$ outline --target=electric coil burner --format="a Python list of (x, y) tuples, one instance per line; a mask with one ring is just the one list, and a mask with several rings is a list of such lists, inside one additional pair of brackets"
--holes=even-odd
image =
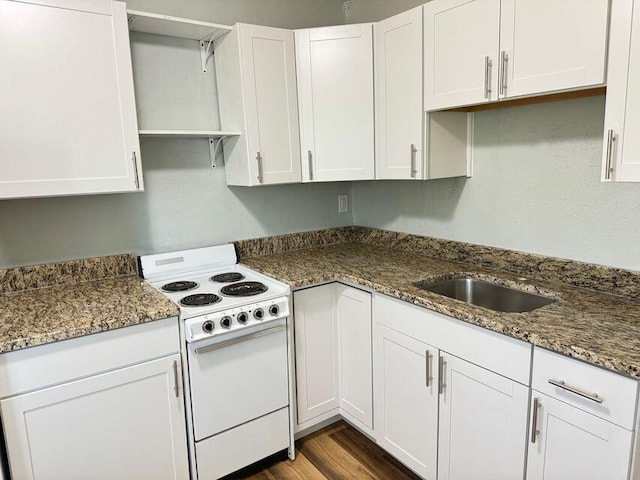
[(240, 297), (244, 297), (258, 295), (267, 291), (268, 287), (260, 282), (242, 282), (224, 286), (220, 291), (220, 293), (227, 296)]
[(166, 292), (179, 292), (186, 291), (194, 289), (198, 287), (198, 283), (191, 281), (177, 281), (162, 285), (161, 289)]
[(199, 294), (190, 295), (185, 297), (180, 300), (180, 304), (186, 306), (206, 306), (214, 304), (222, 300), (218, 295), (207, 293), (203, 293)]
[(215, 275), (211, 279), (212, 281), (220, 283), (225, 283), (238, 282), (245, 279), (245, 276), (238, 272), (227, 272)]

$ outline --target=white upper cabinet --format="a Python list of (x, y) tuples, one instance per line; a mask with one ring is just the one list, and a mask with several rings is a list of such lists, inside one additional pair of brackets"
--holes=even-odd
[(605, 84), (605, 68), (609, 6), (609, 0), (502, 0), (501, 23), (500, 81), (499, 94), (501, 98), (522, 96)]
[(423, 16), (422, 7), (418, 7), (377, 23), (374, 27), (375, 52), (376, 179), (422, 179), (424, 174), (422, 140), (423, 118), (423, 94), (422, 71), (423, 58), (422, 41), (422, 30)]
[(425, 106), (427, 111), (471, 105), (504, 99), (592, 87), (604, 84), (609, 6), (609, 0), (470, 0), (435, 0), (425, 5)]
[(637, 133), (640, 129), (640, 111), (637, 107), (640, 103), (640, 5), (632, 0), (615, 0), (612, 5), (610, 41), (608, 63), (608, 78), (605, 119), (605, 130), (603, 150), (602, 181), (631, 182), (640, 182), (640, 138)]
[(426, 4), (424, 8), (425, 34), (425, 110), (435, 110), (458, 106), (476, 104), (497, 99), (498, 88), (497, 60), (499, 50), (500, 0), (435, 0)]
[(225, 138), (224, 144), (227, 185), (242, 185), (247, 186), (301, 182), (300, 154), (295, 62), (294, 36), (292, 31), (276, 28), (242, 24), (236, 24), (232, 32), (217, 42), (215, 56), (221, 123), (222, 131), (241, 131), (241, 138)]
[(301, 154), (303, 181), (344, 181), (374, 179), (374, 135), (373, 28), (371, 24), (361, 24), (299, 30), (295, 31), (300, 120)]
[(143, 189), (126, 6), (123, 2), (106, 0), (46, 0), (14, 1), (0, 0), (0, 89), (2, 96), (0, 103), (0, 198), (10, 198), (138, 191)]

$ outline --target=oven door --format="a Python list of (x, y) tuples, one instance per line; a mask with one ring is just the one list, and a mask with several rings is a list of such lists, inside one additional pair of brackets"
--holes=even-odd
[(195, 441), (198, 441), (272, 412), (288, 405), (288, 375), (286, 318), (263, 326), (261, 330), (243, 331), (242, 335), (226, 340), (193, 342), (188, 344), (188, 359)]

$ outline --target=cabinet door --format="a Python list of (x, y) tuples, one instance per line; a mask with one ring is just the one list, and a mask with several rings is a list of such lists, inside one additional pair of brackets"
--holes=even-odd
[(297, 97), (295, 70), (295, 52), (293, 31), (261, 26), (239, 24), (238, 26), (243, 78), (248, 148), (250, 157), (258, 159), (250, 162), (251, 177), (257, 179), (257, 183), (266, 184), (301, 182), (300, 152)]
[(423, 54), (423, 38), (422, 33), (423, 13), (421, 6), (377, 23), (374, 28), (375, 47), (376, 149), (376, 179), (423, 179), (422, 123), (423, 115), (423, 78), (422, 74)]
[(180, 372), (180, 356), (176, 355), (7, 399), (0, 402), (12, 478), (41, 480), (76, 479), (152, 478), (157, 479), (188, 479), (188, 470), (184, 402)]
[(363, 24), (309, 29), (296, 31), (297, 79), (298, 79), (303, 181), (342, 181), (374, 179), (374, 130), (373, 55), (372, 24)]
[(603, 149), (602, 181), (640, 182), (640, 140), (637, 134), (640, 128), (640, 113), (636, 107), (640, 101), (640, 10), (636, 1), (635, 9), (633, 0), (619, 0), (612, 3), (610, 40), (604, 138)]
[(337, 284), (337, 310), (340, 380), (340, 408), (348, 414), (369, 428), (373, 428), (372, 356), (371, 311), (371, 294), (348, 286)]
[(471, 478), (479, 480), (509, 480), (522, 479), (524, 474), (528, 407), (528, 387), (448, 354), (441, 353), (442, 369), (445, 375), (441, 380), (443, 387), (440, 403), (438, 474), (440, 480), (467, 480)]
[(425, 110), (429, 111), (486, 102), (497, 99), (498, 74), (497, 63), (499, 47), (500, 0), (434, 0), (424, 5), (425, 57), (424, 67), (425, 75)]
[(374, 359), (375, 405), (375, 437), (378, 444), (427, 480), (435, 480), (437, 467), (438, 389), (437, 365), (432, 364), (438, 357), (438, 349), (376, 323), (375, 328)]
[(532, 394), (533, 400), (531, 416), (531, 431), (536, 430), (535, 437), (532, 432), (528, 451), (527, 480), (562, 480), (572, 478), (584, 480), (622, 480), (628, 478), (632, 441), (632, 432), (533, 390)]
[(294, 293), (296, 378), (297, 384), (297, 418), (299, 424), (331, 411), (339, 407), (339, 398), (337, 345), (336, 284), (329, 284), (300, 291)]
[(536, 94), (555, 91), (580, 88), (604, 84), (609, 7), (609, 0), (564, 0), (560, 2), (553, 0), (502, 0), (501, 25), (500, 85), (499, 92), (501, 98)]
[(32, 0), (28, 2), (0, 0), (0, 63), (3, 67), (0, 83), (2, 98), (0, 105), (0, 156), (3, 165), (0, 171), (0, 198), (65, 195), (133, 191), (142, 189), (142, 177), (140, 173), (140, 153), (134, 96), (126, 7), (125, 2), (86, 0)]

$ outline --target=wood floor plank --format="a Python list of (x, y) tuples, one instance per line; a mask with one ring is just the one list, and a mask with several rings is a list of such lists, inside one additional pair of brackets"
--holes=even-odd
[(328, 435), (338, 444), (371, 471), (375, 473), (376, 477), (381, 480), (420, 480), (420, 477), (410, 471), (389, 454), (362, 434), (352, 428), (345, 428), (334, 432)]
[(276, 463), (269, 467), (269, 471), (277, 480), (326, 480), (326, 478), (301, 452), (297, 452), (295, 461), (288, 460)]
[(297, 448), (296, 461), (290, 461), (286, 456), (286, 451), (276, 455), (225, 478), (224, 480), (415, 480), (420, 479), (369, 439), (344, 422), (340, 421), (303, 438), (296, 442)]
[(318, 435), (301, 443), (299, 449), (314, 465), (317, 469), (321, 471), (327, 479), (334, 480), (351, 480), (355, 479), (362, 480), (378, 480), (375, 474), (372, 472), (329, 436), (325, 435)]

